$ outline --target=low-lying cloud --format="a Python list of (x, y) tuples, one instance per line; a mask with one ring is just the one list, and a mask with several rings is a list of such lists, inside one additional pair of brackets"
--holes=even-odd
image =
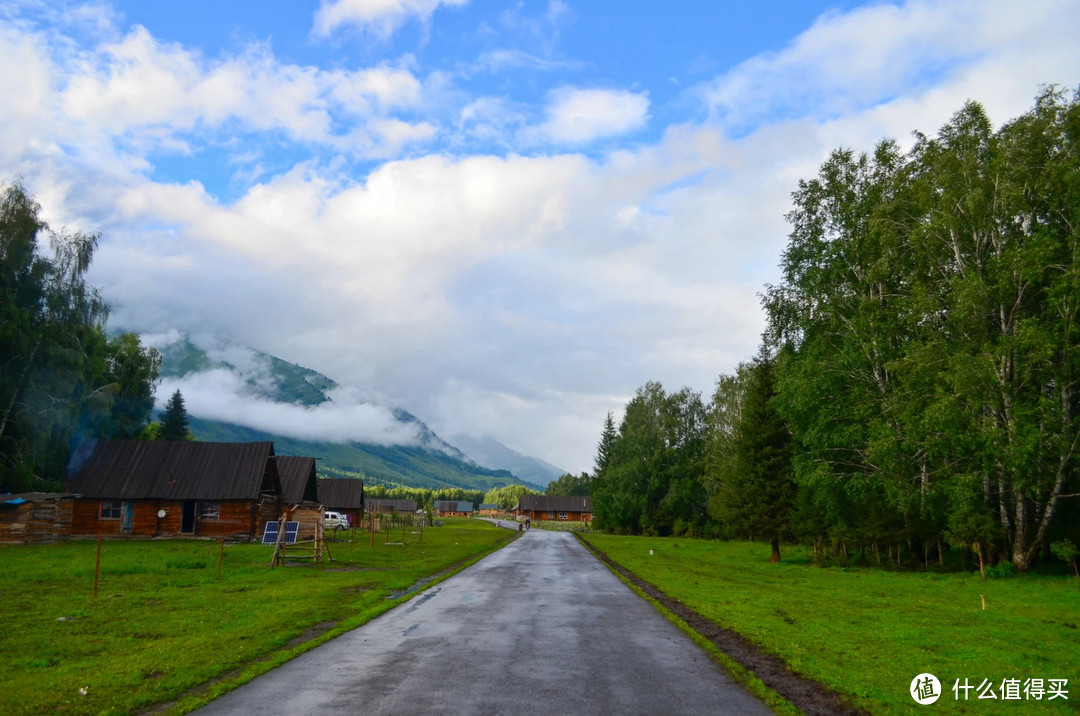
[(382, 406), (360, 401), (348, 388), (339, 388), (330, 392), (330, 400), (317, 406), (307, 406), (277, 402), (251, 394), (251, 385), (243, 378), (224, 367), (187, 375), (181, 378), (166, 378), (161, 381), (157, 394), (157, 407), (161, 409), (170, 396), (178, 389), (183, 396), (187, 413), (196, 417), (242, 425), (258, 430), (303, 440), (323, 442), (357, 442), (381, 445), (418, 445), (421, 439), (416, 424), (399, 422), (390, 410)]

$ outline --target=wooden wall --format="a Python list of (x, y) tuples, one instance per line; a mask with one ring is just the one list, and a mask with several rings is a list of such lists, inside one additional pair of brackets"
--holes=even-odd
[[(127, 533), (122, 532), (122, 519), (99, 519), (101, 500), (84, 498), (75, 500), (71, 523), (71, 535), (92, 537), (101, 534), (107, 536), (153, 537), (160, 536), (194, 536), (240, 540), (251, 539), (255, 534), (255, 523), (259, 512), (256, 505), (249, 501), (219, 501), (219, 515), (217, 520), (198, 520), (196, 507), (195, 533), (182, 533), (183, 502), (162, 500), (133, 500), (133, 513), (132, 530)], [(160, 510), (165, 510), (166, 516), (159, 519), (156, 513)]]
[(65, 498), (57, 500), (43, 500), (24, 503), (20, 505), (0, 508), (0, 544), (42, 544), (65, 540), (70, 532), (73, 499)]

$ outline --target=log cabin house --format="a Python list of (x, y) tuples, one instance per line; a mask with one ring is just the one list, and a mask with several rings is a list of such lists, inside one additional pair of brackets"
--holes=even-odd
[(272, 442), (228, 443), (173, 441), (85, 440), (73, 454), (68, 489), (79, 496), (74, 500), (71, 528), (71, 536), (131, 536), (135, 537), (194, 536), (249, 540), (257, 536), (267, 520), (278, 520), (283, 508), (281, 481)]
[(473, 503), (466, 501), (452, 501), (440, 500), (434, 502), (434, 506), (433, 511), (435, 516), (446, 517), (472, 517), (474, 510)]
[(501, 514), (502, 511), (497, 503), (482, 503), (477, 509), (479, 516), (495, 517)]
[(513, 509), (515, 518), (536, 521), (568, 521), (591, 522), (592, 518), (591, 497), (570, 496), (523, 495)]
[(363, 518), (365, 507), (365, 501), (362, 479), (348, 478), (321, 478), (316, 481), (319, 500), (327, 510), (338, 512), (345, 516), (351, 526), (357, 526)]

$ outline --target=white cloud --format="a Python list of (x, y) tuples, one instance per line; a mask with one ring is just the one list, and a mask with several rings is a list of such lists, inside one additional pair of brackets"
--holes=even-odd
[(466, 4), (469, 0), (322, 0), (314, 18), (314, 33), (318, 36), (328, 36), (344, 25), (353, 25), (382, 39), (390, 38), (393, 32), (414, 17), (426, 23), (439, 6), (460, 6)]
[(544, 123), (535, 128), (534, 134), (539, 138), (561, 144), (584, 144), (597, 139), (612, 137), (628, 133), (644, 127), (648, 119), (649, 101), (647, 95), (618, 90), (562, 88), (551, 93)]
[(1002, 79), (1008, 83), (1011, 76), (1030, 77), (1032, 55), (1038, 59), (1044, 82), (1073, 81), (1068, 69), (1077, 67), (1073, 27), (1080, 26), (1080, 6), (1067, 0), (1045, 0), (1020, 4), (1003, 0), (958, 0), (954, 2), (911, 1), (900, 4), (875, 4), (846, 13), (828, 12), (781, 51), (752, 57), (698, 89), (710, 112), (727, 124), (744, 130), (764, 121), (803, 116), (824, 120), (863, 111), (902, 96), (931, 91), (973, 72), (985, 77), (986, 68), (1004, 58)]

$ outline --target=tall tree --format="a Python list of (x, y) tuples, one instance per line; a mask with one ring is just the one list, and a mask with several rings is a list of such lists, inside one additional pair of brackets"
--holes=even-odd
[(796, 489), (791, 469), (792, 439), (787, 426), (775, 407), (776, 383), (773, 360), (763, 353), (754, 361), (733, 439), (734, 470), (724, 473), (713, 502), (713, 510), (727, 522), (770, 540), (772, 562), (780, 561), (780, 539), (790, 525), (795, 501)]
[[(52, 231), (40, 217), (41, 207), (18, 182), (4, 188), (0, 200), (0, 489), (26, 490), (56, 488), (63, 479), (73, 441), (84, 435), (109, 436), (148, 419), (147, 401), (127, 402), (133, 396), (151, 393), (158, 373), (151, 354), (136, 348), (139, 341), (110, 343), (103, 330), (109, 309), (97, 290), (85, 281), (97, 245), (98, 235)], [(122, 380), (112, 373), (122, 365), (128, 375)], [(46, 238), (52, 255), (45, 255), (40, 248)]]
[(181, 391), (177, 389), (167, 402), (161, 417), (160, 439), (167, 441), (189, 440), (188, 425), (189, 421)]

